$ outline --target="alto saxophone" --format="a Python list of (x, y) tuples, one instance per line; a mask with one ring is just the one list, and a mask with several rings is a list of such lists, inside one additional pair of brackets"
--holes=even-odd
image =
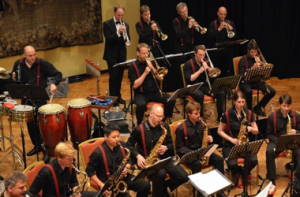
[[(207, 146), (209, 144), (207, 143), (208, 129), (207, 125), (203, 120), (202, 122), (205, 126), (205, 128), (203, 132), (202, 148)], [(201, 158), (201, 162), (203, 167), (208, 166), (209, 162), (209, 156), (204, 156), (202, 157)]]
[[(246, 144), (244, 143), (248, 142), (248, 139), (244, 132), (247, 126), (241, 123), (240, 129), (238, 134), (237, 138), (239, 141), (239, 145)], [(246, 122), (247, 121), (247, 117), (245, 112), (243, 108), (242, 109), (242, 113), (243, 111), (244, 118), (242, 122)]]
[[(117, 174), (113, 174), (110, 178), (112, 179), (110, 180), (109, 178), (110, 185), (109, 189), (112, 189), (112, 187), (116, 187), (113, 190), (114, 197), (115, 195), (116, 197), (118, 193), (125, 193), (127, 190), (127, 184), (124, 180), (120, 180), (124, 177), (123, 176), (119, 174), (121, 173), (122, 173), (123, 169), (126, 167), (127, 161), (130, 157), (130, 150), (128, 148), (124, 148), (121, 144), (120, 142), (119, 144), (120, 148), (126, 151), (126, 154), (119, 166), (117, 171), (119, 172), (117, 176)], [(110, 194), (109, 197), (111, 196)]]
[(74, 197), (78, 195), (81, 191), (83, 191), (84, 188), (87, 181), (88, 176), (87, 176), (86, 172), (81, 171), (78, 169), (72, 164), (71, 163), (72, 168), (78, 173), (80, 173), (84, 175), (85, 177), (84, 179), (73, 192), (70, 196), (70, 197)]
[(164, 141), (167, 134), (167, 131), (165, 127), (163, 127), (160, 123), (160, 127), (165, 131), (164, 133), (159, 139), (154, 147), (151, 151), (149, 155), (146, 160), (146, 166), (143, 168), (148, 168), (148, 167), (153, 165), (154, 164), (158, 161), (160, 160), (157, 155), (157, 151), (161, 146), (163, 144), (163, 140)]
[[(287, 112), (288, 122), (286, 128), (287, 135), (288, 134), (290, 134), (292, 128), (291, 125), (291, 119), (288, 113)], [(291, 157), (292, 159), (292, 150), (287, 150), (286, 153), (286, 157), (290, 159)]]

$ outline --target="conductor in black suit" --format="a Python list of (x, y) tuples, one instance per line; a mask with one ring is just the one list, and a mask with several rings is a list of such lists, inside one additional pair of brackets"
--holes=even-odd
[(109, 86), (110, 96), (118, 96), (118, 103), (124, 104), (125, 102), (121, 97), (121, 86), (124, 70), (123, 66), (112, 67), (117, 63), (126, 61), (126, 57), (127, 51), (126, 46), (126, 42), (130, 41), (129, 30), (129, 25), (122, 20), (125, 10), (126, 9), (118, 4), (114, 9), (114, 16), (112, 19), (108, 20), (103, 23), (103, 27), (104, 35), (106, 40), (105, 42), (105, 46), (103, 58), (107, 62), (109, 74)]

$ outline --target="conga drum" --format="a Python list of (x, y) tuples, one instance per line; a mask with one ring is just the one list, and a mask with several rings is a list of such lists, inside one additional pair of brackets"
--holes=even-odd
[(40, 130), (44, 143), (47, 152), (50, 156), (54, 157), (55, 155), (54, 151), (55, 147), (60, 141), (64, 141), (66, 136), (66, 124), (65, 109), (62, 105), (56, 104), (48, 104), (41, 106), (38, 110), (39, 115), (38, 117), (38, 121)]
[(68, 102), (68, 107), (67, 120), (72, 142), (73, 142), (73, 146), (76, 150), (77, 148), (79, 143), (88, 140), (86, 139), (90, 139), (91, 133), (92, 118), (90, 108), (89, 106), (91, 105), (90, 101), (86, 99), (82, 98), (76, 98), (78, 99), (73, 99)]
[(34, 107), (27, 105), (17, 105), (12, 109), (11, 110), (11, 121), (16, 122), (21, 122), (25, 121), (26, 122), (30, 122), (34, 120), (34, 116), (33, 113)]

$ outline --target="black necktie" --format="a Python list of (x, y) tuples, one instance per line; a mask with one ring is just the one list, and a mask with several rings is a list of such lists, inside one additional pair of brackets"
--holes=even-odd
[(121, 24), (120, 21), (116, 21), (115, 24)]

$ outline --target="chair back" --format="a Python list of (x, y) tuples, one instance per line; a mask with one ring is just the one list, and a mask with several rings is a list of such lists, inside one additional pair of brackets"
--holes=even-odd
[(240, 61), (243, 56), (237, 56), (239, 57), (234, 57), (233, 60), (234, 74), (234, 75), (238, 75), (239, 74), (238, 70), (238, 66)]
[(180, 66), (182, 79), (183, 81), (183, 87), (186, 87), (187, 85), (185, 80), (184, 71), (184, 64), (181, 64)]
[[(39, 172), (45, 165), (44, 161), (38, 161), (40, 162), (36, 162), (28, 166), (23, 172), (27, 177), (27, 182), (26, 180), (27, 186), (28, 190), (29, 189), (33, 182), (35, 178), (38, 174)], [(42, 189), (39, 193), (40, 196), (42, 196)]]
[(175, 122), (174, 121), (171, 125), (170, 123), (170, 131), (173, 142), (174, 153), (175, 155), (177, 154), (176, 147), (176, 130), (180, 124), (184, 121), (186, 120), (184, 119), (180, 120), (179, 120)]

